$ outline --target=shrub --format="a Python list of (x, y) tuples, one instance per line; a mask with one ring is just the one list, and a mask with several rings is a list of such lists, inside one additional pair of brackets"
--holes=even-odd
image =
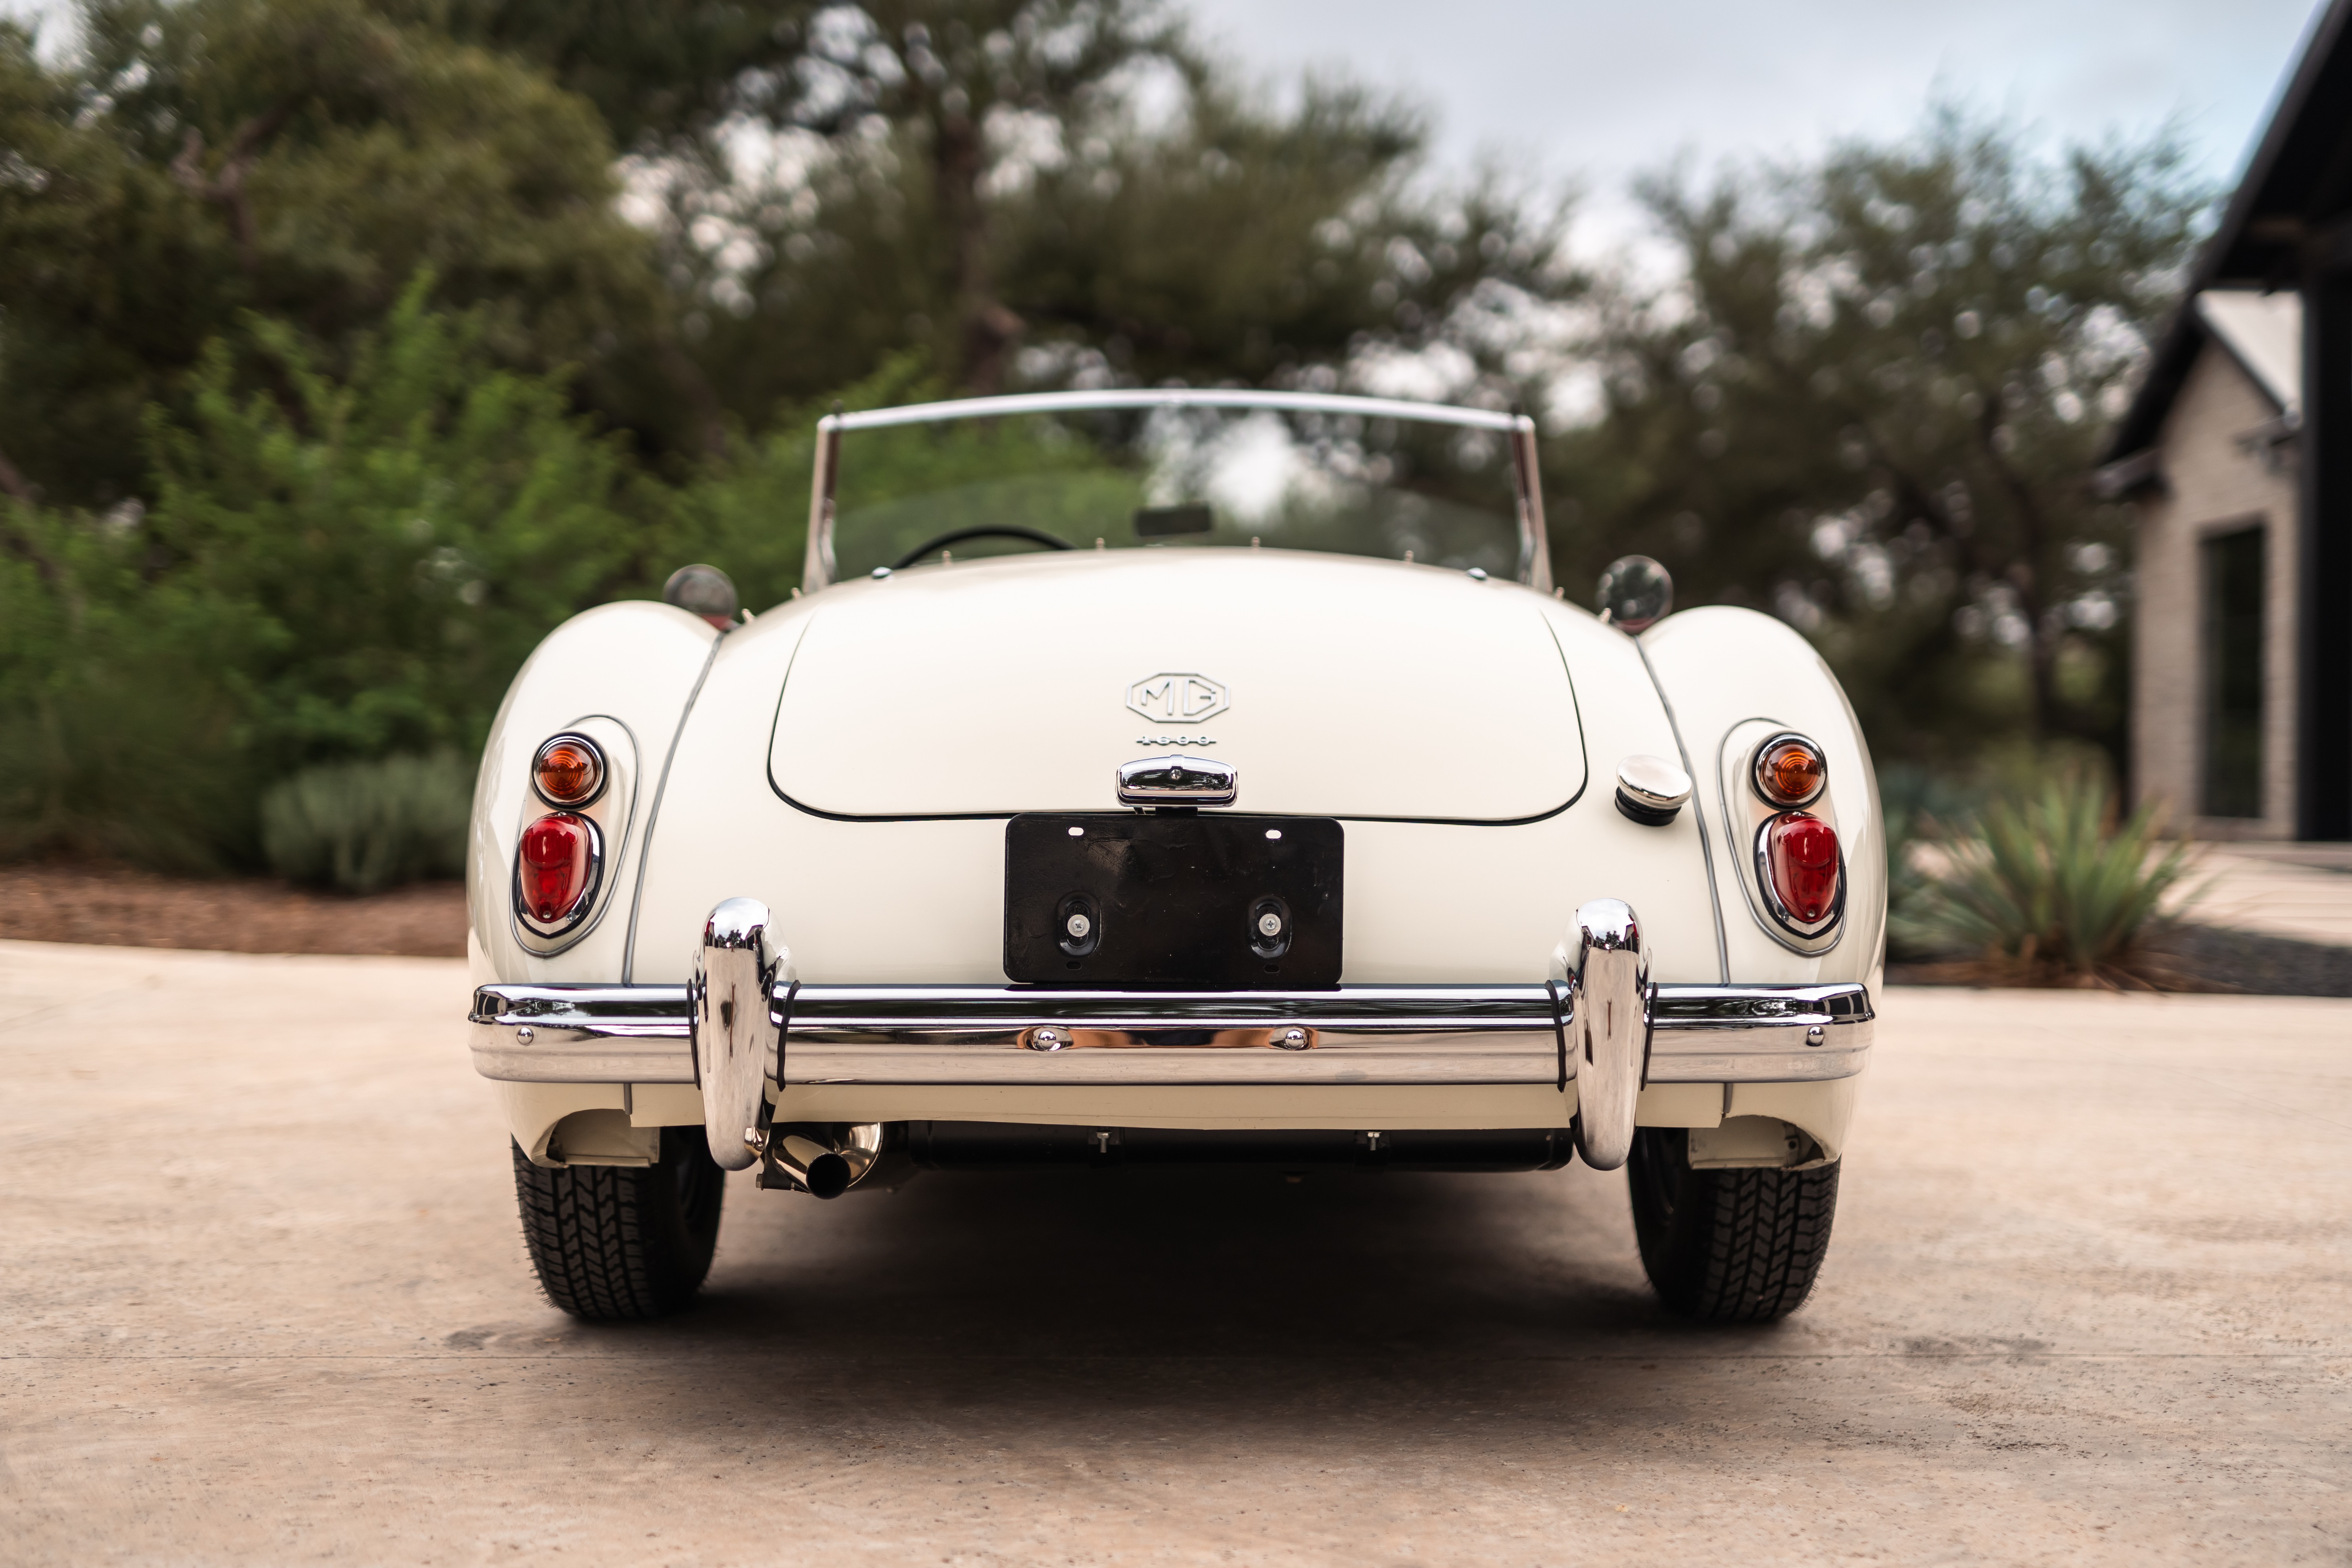
[(1888, 957), (1896, 962), (1922, 962), (1949, 955), (1935, 950), (1935, 935), (1921, 931), (1916, 917), (1933, 885), (1918, 852), (1925, 847), (1929, 859), (1936, 858), (1937, 824), (1961, 821), (1980, 808), (1986, 793), (1981, 784), (1965, 776), (1956, 777), (1950, 770), (1895, 761), (1878, 770), (1887, 847), (1889, 903)]
[(348, 345), (349, 373), (338, 381), (319, 368), (324, 352), (284, 323), (249, 317), (240, 340), (215, 344), (194, 380), (184, 412), (149, 411), (156, 503), (98, 516), (0, 499), (0, 858), (63, 853), (189, 873), (248, 868), (264, 858), (256, 808), (268, 784), (321, 763), (478, 748), (515, 670), (549, 629), (577, 610), (659, 580), (675, 560), (648, 551), (671, 503), (614, 438), (599, 436), (570, 411), (563, 380), (501, 370), (489, 354), (481, 316), (432, 311), (421, 278), (380, 330)]
[(474, 771), (455, 752), (440, 752), (428, 757), (395, 756), (371, 763), (331, 764), (304, 770), (269, 790), (260, 805), (263, 849), (272, 868), (293, 882), (366, 894), (407, 881), (463, 875)]
[(45, 854), (124, 862), (161, 872), (215, 872), (255, 853), (252, 802), (259, 782), (243, 744), (244, 710), (219, 673), (255, 656), (261, 632), (239, 607), (173, 582), (149, 583), (139, 569), (145, 544), (131, 519), (40, 509), (0, 500), (0, 859)]
[(1907, 902), (1898, 920), (1905, 946), (1972, 959), (1973, 977), (2011, 984), (2151, 984), (2159, 978), (2142, 952), (2143, 941), (2167, 915), (2168, 900), (2185, 905), (2200, 890), (2183, 887), (2194, 868), (2189, 844), (2163, 845), (2154, 807), (2145, 807), (2119, 823), (2110, 791), (2095, 775), (2079, 769), (2045, 780), (2034, 788), (2000, 796), (1937, 845), (1944, 864)]
[(562, 380), (500, 370), (486, 347), (482, 316), (431, 310), (426, 276), (415, 283), (382, 327), (352, 346), (350, 374), (337, 381), (320, 369), (320, 353), (289, 324), (252, 316), (241, 342), (214, 344), (194, 378), (184, 419), (152, 409), (148, 426), (159, 493), (146, 527), (164, 568), (158, 577), (236, 610), (262, 634), (257, 647), (220, 674), (243, 706), (247, 745), (270, 774), (325, 762), (479, 746), (510, 677), (547, 631), (576, 611), (611, 597), (651, 572), (639, 559), (646, 526), (667, 505), (614, 438), (599, 437), (570, 411)]

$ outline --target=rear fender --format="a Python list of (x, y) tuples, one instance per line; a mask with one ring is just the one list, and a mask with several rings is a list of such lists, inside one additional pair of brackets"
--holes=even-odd
[[(1865, 740), (1840, 685), (1818, 653), (1796, 630), (1769, 616), (1733, 606), (1707, 606), (1676, 614), (1648, 630), (1639, 639), (1685, 751), (1705, 823), (1730, 979), (1745, 982), (1862, 980), (1876, 990), (1883, 967), (1887, 879), (1885, 838), (1874, 771)], [(1835, 945), (1819, 953), (1794, 952), (1773, 935), (1759, 895), (1753, 844), (1757, 826), (1767, 810), (1745, 787), (1745, 756), (1757, 741), (1782, 728), (1807, 734), (1822, 747), (1829, 764), (1823, 810), (1838, 831), (1846, 868), (1845, 913)]]
[[(477, 781), (469, 837), (467, 891), (475, 973), (501, 980), (625, 980), (625, 944), (646, 832), (672, 742), (720, 634), (685, 610), (648, 601), (624, 601), (585, 611), (551, 633), (515, 678), (494, 722)], [(583, 811), (599, 827), (604, 857), (589, 914), (576, 929), (551, 942), (521, 929), (513, 909), (513, 874), (521, 829), (548, 808), (533, 792), (530, 772), (537, 749), (548, 737), (568, 731), (588, 735), (605, 754), (610, 779), (599, 800)]]

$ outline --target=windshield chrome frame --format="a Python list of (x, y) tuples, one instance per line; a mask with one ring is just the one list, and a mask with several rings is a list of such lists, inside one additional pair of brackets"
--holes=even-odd
[(1545, 594), (1553, 591), (1540, 485), (1536, 426), (1528, 416), (1402, 400), (1334, 395), (1221, 389), (1132, 389), (1097, 392), (1055, 392), (971, 398), (825, 416), (818, 421), (810, 521), (802, 591), (812, 594), (832, 584), (837, 569), (834, 545), (835, 501), (842, 434), (848, 431), (953, 420), (1041, 414), (1167, 407), (1251, 408), (1410, 420), (1502, 432), (1510, 438), (1519, 542), (1517, 580)]

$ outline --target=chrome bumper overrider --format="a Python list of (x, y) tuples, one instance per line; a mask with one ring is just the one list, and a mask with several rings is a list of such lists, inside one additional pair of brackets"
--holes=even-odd
[[(774, 1013), (788, 1018), (782, 1051), (784, 1084), (992, 1085), (1400, 1085), (1549, 1084), (1578, 1076), (1575, 987), (1515, 984), (1349, 985), (1330, 991), (1223, 993), (1062, 991), (1003, 986), (777, 984)], [(1872, 1040), (1874, 1014), (1865, 985), (1660, 984), (1650, 994), (1645, 1084), (1820, 1081), (1858, 1074)], [(529, 1082), (695, 1083), (688, 986), (498, 984), (478, 988), (470, 1015), (473, 1060), (488, 1079)]]

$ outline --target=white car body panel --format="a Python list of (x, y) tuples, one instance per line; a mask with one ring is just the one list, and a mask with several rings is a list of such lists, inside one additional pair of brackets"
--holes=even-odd
[[(1793, 628), (1769, 616), (1733, 606), (1707, 606), (1677, 614), (1643, 633), (1641, 646), (1676, 718), (1700, 805), (1707, 817), (1725, 931), (1729, 976), (1756, 981), (1858, 980), (1876, 990), (1884, 961), (1886, 886), (1885, 830), (1868, 746), (1834, 677), (1818, 653)], [(1793, 952), (1775, 940), (1761, 920), (1752, 844), (1761, 805), (1745, 784), (1745, 762), (1726, 768), (1724, 740), (1746, 722), (1762, 719), (1820, 742), (1829, 759), (1828, 784), (1817, 811), (1839, 831), (1846, 863), (1848, 916), (1834, 947), (1814, 956)]]
[[(769, 771), (781, 794), (814, 810), (868, 817), (1104, 809), (1114, 767), (1173, 740), (1241, 768), (1249, 811), (1341, 816), (1526, 820), (1556, 811), (1584, 790), (1587, 766), (1573, 689), (1538, 595), (1456, 572), (1289, 551), (1179, 549), (1004, 557), (850, 582), (810, 602), (812, 621), (781, 695)], [(1195, 678), (1197, 718), (1173, 703), (1137, 712), (1128, 692), (1153, 677)]]
[[(918, 569), (899, 582), (846, 586), (772, 613), (725, 641), (678, 745), (672, 779), (695, 781), (691, 801), (678, 789), (655, 829), (632, 979), (684, 981), (701, 920), (719, 899), (751, 895), (770, 903), (803, 981), (1003, 983), (1003, 818), (841, 822), (789, 805), (769, 784), (770, 714), (812, 618), (855, 612), (836, 602), (913, 586), (927, 574), (984, 603), (996, 573), (1064, 569), (1079, 581), (1108, 570), (1217, 582), (1228, 566), (1130, 552), (1106, 559), (990, 562)], [(1687, 816), (1664, 829), (1641, 827), (1618, 814), (1607, 788), (1585, 787), (1574, 803), (1536, 821), (1507, 826), (1346, 820), (1348, 900), (1343, 982), (1542, 978), (1571, 912), (1584, 900), (1641, 885), (1660, 979), (1718, 979), (1697, 823)], [(1477, 583), (1433, 568), (1343, 559), (1341, 569), (1420, 581), (1432, 598), (1466, 591), (1496, 609), (1538, 618), (1567, 652), (1575, 690), (1559, 689), (1559, 729), (1582, 734), (1595, 779), (1612, 776), (1617, 758), (1639, 752), (1673, 756), (1675, 742), (1631, 643), (1580, 611), (1512, 584)], [(1040, 746), (1077, 755), (1077, 763), (1044, 773), (1048, 786), (1069, 791), (1034, 808), (1116, 810), (1112, 774), (1145, 725), (1124, 706), (1127, 686), (1159, 668), (1219, 671), (1252, 663), (1248, 652), (1206, 636), (1190, 648), (1166, 638), (1150, 657), (1097, 665), (1088, 703), (1109, 717), (1058, 743), (1037, 716), (997, 742), (980, 725), (942, 740), (943, 766), (1015, 773)], [(1211, 728), (1219, 743), (1202, 752), (1241, 768), (1240, 809), (1315, 812), (1308, 771), (1318, 757), (1334, 773), (1381, 763), (1381, 728), (1399, 721), (1379, 692), (1344, 685), (1312, 720), (1293, 711), (1288, 731), (1244, 726), (1245, 682)], [(1485, 776), (1501, 757), (1561, 755), (1549, 739), (1530, 752), (1466, 747), (1419, 758), (1436, 787), (1458, 783), (1462, 801), (1495, 801)], [(1431, 646), (1426, 657), (1475, 685), (1483, 677), (1457, 647)], [(1289, 770), (1261, 793), (1252, 744), (1280, 756)], [(1258, 567), (1280, 552), (1200, 552)], [(1535, 731), (1541, 721), (1523, 715), (1510, 729)]]
[[(553, 631), (518, 674), (494, 721), (477, 778), (467, 886), (472, 945), (492, 978), (513, 980), (608, 979), (622, 974), (641, 855), (665, 757), (719, 635), (709, 625), (671, 605), (622, 601), (583, 612)], [(599, 719), (626, 731), (634, 745), (619, 751), (600, 734), (614, 780), (589, 816), (600, 816), (607, 859), (591, 921), (559, 953), (536, 953), (524, 944), (512, 911), (513, 869), (521, 830), (546, 809), (531, 790), (530, 762), (542, 741)]]

